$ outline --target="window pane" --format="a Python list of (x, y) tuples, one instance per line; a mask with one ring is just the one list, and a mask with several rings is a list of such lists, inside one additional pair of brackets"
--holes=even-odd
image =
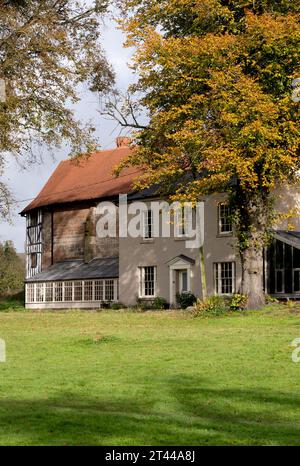
[(74, 300), (77, 301), (82, 301), (82, 281), (78, 281), (74, 282)]
[(298, 270), (296, 271), (294, 271), (294, 290), (292, 291), (296, 292), (300, 292), (300, 271)]
[(144, 237), (147, 238), (152, 238), (153, 236), (153, 213), (151, 209), (150, 209), (145, 212), (144, 213)]
[(283, 292), (283, 271), (281, 270), (277, 270), (276, 273), (276, 292), (280, 293)]
[(30, 226), (36, 226), (38, 223), (38, 212), (32, 212), (30, 215)]
[(56, 282), (54, 285), (54, 300), (57, 302), (61, 302), (62, 300), (62, 282)]
[(292, 282), (293, 284), (292, 267), (292, 248), (289, 244), (285, 244), (284, 271), (284, 290), (282, 290), (286, 293), (292, 293), (293, 291)]
[(105, 301), (113, 301), (114, 299), (114, 280), (105, 280)]
[(187, 271), (183, 271), (181, 276), (182, 278), (182, 292), (187, 292), (188, 290), (188, 285), (187, 281), (188, 283), (187, 277), (188, 279)]
[(33, 303), (34, 301), (34, 284), (27, 284), (26, 286), (26, 290), (27, 298), (26, 298), (28, 303)]
[(230, 216), (231, 214), (230, 209), (227, 203), (220, 203), (219, 206), (219, 233), (227, 233), (232, 232), (232, 225)]
[(293, 249), (293, 268), (300, 268), (300, 249), (294, 248)]
[(155, 277), (154, 267), (152, 266), (150, 267), (145, 267), (144, 270), (144, 292), (145, 296), (154, 296), (155, 282), (154, 283)]
[(37, 283), (36, 286), (36, 302), (43, 302), (44, 300), (44, 284), (42, 283)]
[(85, 281), (84, 284), (84, 301), (92, 301), (93, 297), (93, 282), (91, 281)]
[(284, 243), (280, 241), (277, 240), (276, 243), (276, 268), (279, 269), (283, 268), (284, 266)]
[(104, 288), (103, 285), (103, 280), (96, 280), (95, 283), (95, 301), (102, 301), (104, 300), (103, 293)]
[(45, 298), (46, 302), (52, 302), (53, 300), (53, 283), (51, 282), (47, 283), (46, 282)]
[(73, 282), (65, 282), (64, 285), (64, 300), (68, 302), (72, 301), (73, 299)]
[(234, 263), (230, 262), (225, 262), (221, 263), (214, 264), (215, 270), (215, 292), (218, 294), (232, 294), (234, 291)]
[(231, 294), (232, 292), (232, 263), (222, 263), (221, 266), (221, 279), (222, 283), (221, 287), (222, 291), (222, 294)]
[(31, 264), (31, 268), (36, 268), (37, 266), (37, 253), (31, 253), (30, 256)]

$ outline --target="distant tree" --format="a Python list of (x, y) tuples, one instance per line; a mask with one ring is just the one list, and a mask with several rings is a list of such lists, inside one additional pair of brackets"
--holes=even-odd
[(12, 293), (22, 291), (25, 272), (24, 264), (22, 260), (18, 255), (15, 249), (12, 241), (7, 241), (0, 244), (0, 296), (8, 295)]
[[(193, 200), (213, 192), (227, 192), (234, 217), (237, 242), (243, 269), (243, 292), (248, 295), (248, 308), (258, 308), (264, 303), (263, 280), (263, 248), (267, 244), (276, 213), (273, 208), (273, 194), (275, 187), (299, 180), (299, 104), (292, 100), (292, 80), (299, 76), (300, 48), (299, 1), (277, 0), (123, 0), (120, 4), (123, 14), (123, 26), (128, 38), (127, 44), (136, 47), (133, 65), (139, 74), (139, 81), (131, 87), (131, 93), (138, 92), (142, 97), (134, 105), (146, 109), (149, 117), (147, 128), (141, 126), (135, 137), (136, 149), (125, 163), (146, 168), (145, 175), (140, 182), (140, 187), (158, 183), (168, 189), (176, 187), (178, 197)], [(137, 129), (136, 119), (132, 121), (130, 108), (121, 123)], [(111, 113), (114, 109), (112, 103), (107, 110)], [(188, 180), (185, 175), (188, 171), (192, 176)]]
[[(3, 173), (7, 156), (12, 154), (25, 163), (25, 155), (32, 162), (37, 149), (43, 145), (56, 148), (68, 142), (72, 156), (94, 149), (93, 127), (89, 125), (83, 127), (75, 117), (70, 105), (78, 100), (77, 86), (85, 81), (90, 89), (105, 92), (110, 86), (114, 78), (113, 74), (105, 58), (99, 41), (102, 19), (107, 7), (107, 0), (96, 0), (88, 2), (81, 0), (0, 0), (0, 80), (5, 82), (5, 100), (0, 102), (0, 177)], [(0, 216), (7, 214), (10, 197), (8, 190), (0, 178)]]

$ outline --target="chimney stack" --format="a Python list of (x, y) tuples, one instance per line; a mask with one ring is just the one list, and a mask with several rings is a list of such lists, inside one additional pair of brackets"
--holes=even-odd
[(121, 136), (116, 138), (116, 144), (118, 148), (125, 147), (129, 147), (132, 141), (133, 140), (129, 137), (128, 137)]

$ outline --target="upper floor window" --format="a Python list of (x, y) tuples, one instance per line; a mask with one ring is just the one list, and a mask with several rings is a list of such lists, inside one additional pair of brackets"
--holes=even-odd
[(144, 239), (149, 239), (153, 238), (153, 211), (150, 209), (148, 209), (148, 210), (144, 212), (144, 220), (143, 231)]
[(148, 298), (155, 297), (156, 295), (156, 267), (152, 266), (148, 266), (144, 267), (140, 267), (140, 297), (143, 298)]
[(231, 211), (229, 206), (228, 203), (223, 202), (218, 204), (218, 234), (228, 234), (232, 233)]
[(196, 226), (196, 209), (189, 203), (184, 203), (179, 208), (175, 209), (174, 216), (174, 234), (175, 238), (182, 238), (184, 239), (188, 237)]
[(235, 293), (235, 262), (221, 262), (214, 264), (214, 286), (216, 294), (231, 294)]
[(29, 218), (30, 222), (29, 226), (34, 227), (32, 226), (37, 226), (39, 222), (39, 211), (35, 210), (37, 211), (34, 211), (29, 214)]
[(187, 221), (186, 217), (185, 213), (186, 214), (184, 207), (185, 206), (181, 206), (179, 215), (177, 216), (178, 228), (178, 236), (180, 237), (184, 237), (186, 233), (186, 221)]
[(31, 253), (30, 256), (30, 264), (31, 268), (36, 268), (37, 266), (37, 253)]

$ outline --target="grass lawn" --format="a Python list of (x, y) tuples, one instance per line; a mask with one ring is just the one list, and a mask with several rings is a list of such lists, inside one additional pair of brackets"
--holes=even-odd
[(291, 361), (291, 341), (300, 335), (300, 307), (274, 306), (261, 311), (204, 320), (192, 318), (182, 311), (173, 311), (137, 313), (120, 311), (90, 312), (86, 311), (58, 312), (0, 312), (0, 338), (5, 339), (7, 347), (7, 363), (0, 363), (0, 445), (204, 445), (300, 445), (300, 365)]

